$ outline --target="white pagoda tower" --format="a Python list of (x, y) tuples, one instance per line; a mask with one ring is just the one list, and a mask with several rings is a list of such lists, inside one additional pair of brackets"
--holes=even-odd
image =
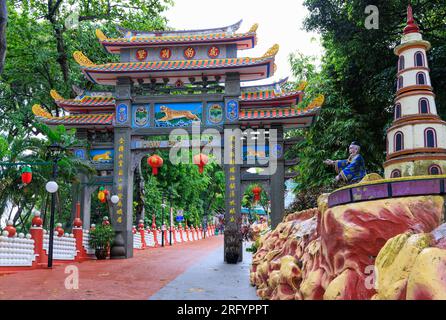
[(426, 52), (431, 48), (431, 44), (423, 39), (418, 26), (414, 20), (410, 4), (407, 10), (407, 22), (401, 42), (394, 51), (398, 57), (397, 90), (395, 102), (394, 122), (387, 132), (387, 158), (384, 166), (386, 178), (394, 178), (404, 176), (438, 175), (446, 173), (446, 123), (438, 116), (435, 101), (435, 96), (431, 83)]

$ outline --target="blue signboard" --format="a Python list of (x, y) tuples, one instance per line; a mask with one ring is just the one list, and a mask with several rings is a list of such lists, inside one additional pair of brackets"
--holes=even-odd
[(128, 106), (125, 104), (119, 104), (117, 107), (116, 117), (116, 121), (119, 123), (123, 124), (123, 123), (127, 122), (128, 118)]
[(226, 116), (227, 120), (232, 122), (238, 119), (239, 113), (239, 104), (237, 100), (228, 100), (226, 104)]

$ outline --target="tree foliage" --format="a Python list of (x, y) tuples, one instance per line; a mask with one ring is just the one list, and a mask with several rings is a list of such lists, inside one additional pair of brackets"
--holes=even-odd
[[(290, 152), (300, 157), (299, 176), (296, 180), (299, 184), (297, 189), (305, 194), (312, 190), (313, 198), (310, 202), (314, 205), (315, 196), (321, 191), (333, 187), (334, 174), (331, 168), (325, 166), (322, 161), (328, 158), (335, 159), (346, 158), (348, 154), (348, 145), (354, 140), (358, 140), (362, 145), (362, 153), (365, 158), (368, 171), (383, 174), (382, 164), (385, 159), (385, 142), (386, 130), (392, 123), (397, 59), (392, 50), (399, 43), (406, 20), (406, 10), (408, 2), (404, 0), (388, 0), (370, 1), (360, 0), (344, 1), (306, 0), (304, 3), (310, 13), (305, 22), (306, 30), (320, 32), (325, 53), (318, 71), (312, 64), (311, 59), (298, 55), (293, 55), (290, 59), (293, 72), (298, 79), (303, 75), (308, 82), (307, 96), (314, 97), (317, 93), (325, 94), (326, 100), (319, 118), (315, 125), (306, 132), (294, 132), (293, 135), (303, 135), (306, 139)], [(438, 0), (434, 1), (421, 0), (412, 2), (415, 18), (423, 31), (424, 38), (432, 43), (433, 49), (429, 54), (429, 64), (432, 70), (431, 79), (437, 95), (436, 100), (440, 115), (446, 116), (446, 111), (443, 107), (446, 103), (445, 87), (446, 81), (444, 77), (446, 65), (446, 30), (444, 26), (444, 18), (446, 11), (446, 2)], [(369, 29), (365, 27), (366, 14), (364, 9), (371, 3), (379, 8), (379, 29)]]

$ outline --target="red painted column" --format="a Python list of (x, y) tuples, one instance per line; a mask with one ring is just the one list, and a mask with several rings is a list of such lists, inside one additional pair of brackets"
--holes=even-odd
[(139, 221), (138, 230), (141, 236), (141, 241), (142, 247), (140, 248), (145, 249), (147, 247), (146, 244), (145, 240), (144, 225), (144, 221), (142, 220)]
[(186, 232), (187, 240), (190, 241), (191, 241), (190, 236), (189, 230), (189, 226), (186, 224), (185, 230)]
[(181, 242), (184, 242), (183, 233), (183, 231), (181, 223), (179, 225), (179, 230)]
[(165, 246), (170, 244), (169, 239), (168, 231), (166, 227), (164, 226), (163, 225), (164, 229), (164, 240)]
[(160, 244), (158, 243), (157, 236), (156, 220), (155, 220), (156, 218), (154, 213), (152, 216), (152, 232), (154, 237), (155, 247), (159, 247)]
[(33, 267), (44, 267), (47, 262), (47, 256), (43, 248), (43, 234), (44, 236), (43, 227), (43, 222), (40, 216), (40, 212), (35, 212), (32, 221), (32, 225), (30, 229), (30, 233), (34, 242), (34, 253), (37, 255)]
[(80, 218), (80, 204), (81, 203), (77, 202), (76, 207), (76, 216), (73, 222), (73, 226), (72, 231), (76, 240), (76, 246), (77, 254), (75, 260), (80, 262), (88, 259), (88, 256), (83, 246), (83, 230), (82, 228), (83, 224)]

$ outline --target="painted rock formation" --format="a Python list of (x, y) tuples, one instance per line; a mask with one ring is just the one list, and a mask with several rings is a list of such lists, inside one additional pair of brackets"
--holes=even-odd
[[(326, 195), (320, 197), (319, 208), (304, 211), (287, 216), (277, 228), (261, 238), (259, 250), (254, 254), (251, 276), (251, 283), (256, 286), (258, 295), (264, 299), (368, 299), (375, 298), (394, 299), (401, 298), (406, 287), (402, 283), (395, 285), (405, 275), (397, 275), (393, 278), (378, 280), (382, 287), (376, 291), (375, 258), (377, 264), (378, 275), (387, 276), (388, 272), (379, 273), (380, 263), (387, 268), (394, 264), (389, 261), (399, 261), (395, 258), (376, 258), (378, 255), (395, 257), (402, 247), (394, 244), (391, 249), (386, 249), (386, 242), (409, 233), (421, 238), (413, 241), (415, 247), (423, 247), (427, 236), (419, 235), (431, 232), (440, 224), (444, 208), (444, 198), (439, 196), (431, 196), (398, 198), (357, 203), (327, 209)], [(411, 255), (416, 253), (417, 249), (411, 247), (407, 249)], [(424, 292), (419, 285), (413, 284), (417, 292)], [(409, 239), (401, 238), (396, 244), (400, 244)], [(389, 254), (384, 254), (381, 250), (384, 246)], [(404, 253), (408, 263), (413, 260)], [(440, 239), (438, 228), (434, 233)], [(394, 265), (395, 270), (405, 268)], [(392, 283), (397, 289), (389, 289)]]

